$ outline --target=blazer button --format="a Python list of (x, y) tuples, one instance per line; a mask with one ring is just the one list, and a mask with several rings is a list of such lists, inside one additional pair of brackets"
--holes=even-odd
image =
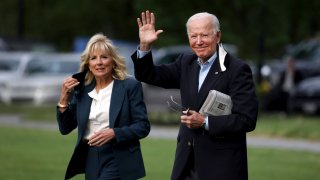
[(191, 142), (189, 140), (188, 142), (188, 146), (191, 146)]

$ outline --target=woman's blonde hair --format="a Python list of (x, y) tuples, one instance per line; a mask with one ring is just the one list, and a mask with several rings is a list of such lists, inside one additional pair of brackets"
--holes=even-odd
[(84, 51), (82, 52), (80, 60), (80, 71), (84, 71), (87, 70), (87, 73), (85, 77), (85, 85), (87, 85), (91, 83), (94, 79), (94, 75), (89, 70), (89, 62), (90, 54), (95, 51), (97, 50), (101, 50), (106, 52), (107, 53), (111, 56), (114, 63), (113, 67), (112, 76), (115, 79), (124, 80), (127, 76), (127, 71), (124, 57), (121, 56), (117, 51), (117, 47), (113, 44), (111, 40), (109, 39), (104, 35), (100, 33), (93, 35), (88, 42)]

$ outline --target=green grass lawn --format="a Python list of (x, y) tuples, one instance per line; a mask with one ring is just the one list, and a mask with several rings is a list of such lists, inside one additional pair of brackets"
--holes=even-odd
[[(58, 130), (53, 131), (34, 129), (25, 129), (21, 128), (0, 126), (0, 179), (7, 180), (44, 180), (42, 179), (51, 180), (63, 179), (66, 167), (71, 155), (77, 134), (73, 133), (67, 136), (63, 136), (59, 134)], [(320, 177), (319, 166), (320, 168), (320, 153), (315, 153), (300, 151), (279, 150), (273, 149), (249, 148), (248, 152), (249, 166), (249, 178), (255, 180), (295, 180), (316, 179)], [(175, 140), (168, 140), (147, 138), (142, 141), (142, 148), (147, 174), (144, 180), (169, 180), (172, 167), (175, 148)], [(84, 179), (84, 175), (80, 175), (73, 179), (78, 180)]]
[(320, 141), (320, 129), (319, 131), (320, 123), (320, 116), (309, 116), (297, 114), (290, 116), (286, 116), (282, 114), (276, 114), (278, 113), (270, 114), (265, 114), (261, 113), (258, 118), (256, 129), (252, 132), (248, 133), (251, 135), (258, 136), (279, 137), (297, 139), (304, 139), (314, 141)]
[[(49, 180), (63, 179), (66, 167), (74, 147), (76, 137), (75, 133), (65, 136), (60, 135), (58, 130), (54, 131), (16, 128), (11, 127), (0, 126), (0, 179), (9, 180), (25, 179), (30, 180), (44, 179)], [(258, 180), (289, 180), (316, 179), (320, 177), (318, 170), (320, 166), (320, 153), (314, 153), (299, 151), (293, 151), (276, 149), (256, 148), (249, 147), (248, 151), (249, 169), (249, 179)], [(305, 116), (297, 114), (290, 116), (286, 116), (282, 114), (272, 114), (260, 113), (255, 131), (249, 133), (248, 136), (258, 136), (277, 137), (299, 139), (305, 139), (315, 141), (320, 141), (320, 118), (316, 116)], [(142, 141), (142, 147), (147, 174), (144, 180), (163, 180), (170, 179), (170, 175), (173, 163), (175, 147), (175, 140), (168, 140), (147, 138)], [(9, 106), (1, 105), (0, 114), (14, 114), (19, 116), (28, 121), (51, 122), (56, 123), (55, 116), (55, 104), (39, 106), (17, 105)], [(176, 116), (169, 116), (165, 115), (160, 117), (159, 114), (150, 114), (149, 117), (151, 121), (152, 125), (160, 123), (175, 125), (171, 122), (176, 120)], [(74, 178), (76, 180), (84, 179), (84, 175), (80, 175)]]

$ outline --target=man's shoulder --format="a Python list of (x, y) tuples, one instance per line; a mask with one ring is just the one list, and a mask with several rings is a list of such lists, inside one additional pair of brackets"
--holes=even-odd
[(140, 82), (133, 77), (131, 76), (126, 77), (124, 80), (121, 81), (127, 86), (130, 87), (134, 87), (139, 85), (140, 84), (142, 83)]
[(193, 52), (184, 52), (186, 53), (181, 53), (180, 56), (185, 58), (192, 59), (197, 58), (197, 55)]
[(241, 66), (248, 65), (248, 63), (242, 59), (241, 59), (230, 54), (229, 53), (226, 57), (226, 58), (231, 66), (237, 66), (237, 67)]
[(179, 55), (176, 60), (176, 61), (180, 61), (179, 60), (183, 63), (189, 64), (198, 58), (196, 54), (192, 52), (187, 52), (183, 53), (179, 54)]

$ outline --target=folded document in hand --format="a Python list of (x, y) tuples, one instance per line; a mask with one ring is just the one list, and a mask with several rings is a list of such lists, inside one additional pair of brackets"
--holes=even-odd
[(215, 90), (210, 90), (208, 95), (206, 99), (199, 112), (203, 115), (209, 115), (216, 116), (223, 115), (227, 115), (231, 114), (232, 105), (232, 101), (230, 96), (228, 95)]

